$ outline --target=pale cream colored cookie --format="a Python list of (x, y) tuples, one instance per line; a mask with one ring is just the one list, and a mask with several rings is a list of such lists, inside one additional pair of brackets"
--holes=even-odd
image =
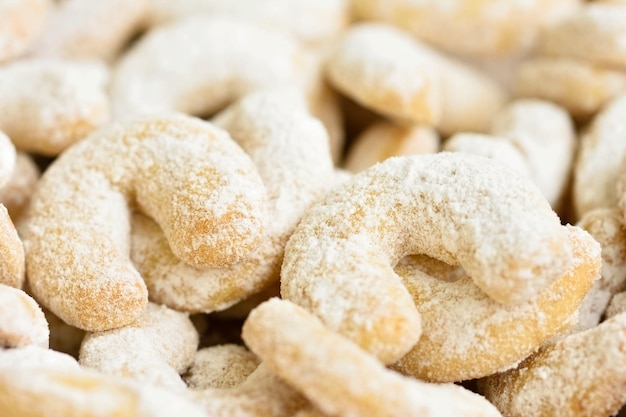
[(626, 91), (626, 73), (577, 59), (566, 57), (538, 57), (526, 60), (520, 64), (514, 84), (515, 93), (520, 97), (537, 98), (551, 101), (564, 107), (576, 119), (585, 120), (597, 113), (602, 107), (612, 99)]
[(105, 87), (108, 80), (108, 69), (102, 64), (97, 62), (71, 61), (48, 59), (28, 59), (14, 62), (0, 68), (0, 110), (0, 129), (10, 137), (17, 149), (52, 156), (57, 155), (72, 144), (80, 140), (108, 121), (110, 106)]
[(502, 88), (478, 71), (458, 61), (440, 54), (399, 29), (379, 23), (361, 23), (350, 28), (329, 56), (326, 68), (327, 76), (333, 86), (364, 106), (394, 119), (438, 126), (445, 134), (461, 131), (485, 131), (493, 114), (503, 105), (506, 96)]
[(573, 172), (573, 183), (572, 187), (573, 199), (573, 206), (579, 219), (587, 212), (596, 208), (610, 208), (617, 205), (619, 197), (616, 188), (623, 160), (626, 155), (626, 133), (623, 128), (623, 121), (626, 116), (626, 95), (621, 95), (612, 101), (598, 114), (580, 137), (579, 147)]
[(184, 376), (185, 383), (192, 389), (197, 390), (201, 390), (209, 388), (219, 388), (226, 389), (235, 387), (243, 383), (255, 370), (259, 366), (260, 361), (256, 356), (243, 346), (234, 344), (224, 344), (201, 349), (196, 352), (193, 362)]
[(554, 343), (544, 346), (535, 354), (523, 362), (515, 369), (488, 377), (480, 383), (480, 390), (504, 415), (512, 417), (558, 416), (569, 417), (580, 417), (584, 416), (605, 417), (614, 415), (626, 401), (625, 380), (626, 371), (624, 358), (626, 350), (626, 314), (620, 314), (587, 331), (571, 335)]
[(452, 265), (461, 265), (481, 290), (498, 302), (512, 305), (533, 299), (544, 289), (565, 274), (571, 267), (573, 250), (568, 232), (534, 184), (525, 176), (487, 158), (466, 154), (445, 152), (436, 154), (389, 158), (336, 187), (325, 197), (308, 210), (288, 242), (281, 273), (281, 297), (299, 304), (320, 318), (327, 326), (354, 341), (386, 363), (398, 361), (416, 343), (420, 332), (419, 317), (411, 297), (392, 268), (403, 257), (410, 254), (425, 254)]
[(532, 0), (528, 1), (512, 0), (469, 1), (463, 0), (422, 0), (418, 1), (396, 0), (353, 0), (356, 16), (368, 20), (383, 20), (403, 28), (437, 47), (457, 55), (483, 57), (503, 56), (521, 54), (531, 48), (540, 29), (546, 24), (572, 12), (580, 3), (576, 0)]
[(312, 57), (289, 35), (245, 21), (223, 17), (192, 17), (168, 25), (154, 28), (141, 38), (119, 61), (113, 75), (111, 94), (114, 114), (117, 119), (126, 119), (138, 114), (178, 111), (196, 116), (208, 116), (220, 110), (232, 102), (261, 87), (293, 85), (306, 89), (311, 76)]
[(180, 376), (192, 363), (199, 341), (198, 333), (186, 314), (178, 312), (157, 304), (149, 303), (142, 316), (132, 323), (122, 328), (93, 333), (87, 333), (81, 344), (79, 362), (81, 366), (97, 370), (103, 373), (129, 378), (141, 383), (159, 386), (173, 390), (183, 391), (186, 387)]
[(132, 37), (145, 25), (149, 8), (149, 0), (100, 0), (96, 1), (74, 0), (64, 0), (55, 8), (47, 22), (45, 30), (33, 49), (32, 55), (46, 57), (54, 57), (70, 59), (98, 59), (109, 61), (113, 59)]
[(252, 311), (243, 328), (242, 335), (247, 345), (262, 359), (265, 366), (303, 393), (317, 408), (330, 415), (353, 416), (458, 416), (500, 416), (496, 408), (480, 396), (456, 385), (430, 384), (400, 375), (387, 369), (373, 357), (348, 340), (326, 328), (317, 318), (295, 304), (275, 298), (261, 305)]
[(43, 30), (46, 19), (52, 6), (52, 2), (48, 0), (0, 0), (0, 62), (5, 62), (26, 52)]
[(143, 385), (132, 381), (101, 374), (94, 371), (82, 369), (64, 369), (32, 368), (16, 366), (4, 369), (0, 374), (0, 414), (8, 416), (48, 417), (66, 417), (71, 416), (92, 417), (170, 417), (176, 415), (191, 417), (207, 417), (206, 413), (189, 399), (171, 392), (148, 385)]
[(24, 152), (17, 152), (16, 164), (11, 176), (6, 184), (0, 187), (0, 203), (6, 207), (13, 222), (17, 223), (26, 209), (30, 201), (31, 196), (34, 192), (35, 187), (40, 175), (40, 170), (31, 156)]
[(47, 322), (41, 309), (35, 301), (27, 294), (21, 290), (0, 283), (0, 347), (9, 348), (36, 345), (44, 348), (48, 348), (48, 343), (49, 331)]
[(134, 263), (146, 281), (151, 299), (181, 311), (194, 312), (209, 312), (222, 310), (278, 282), (284, 247), (304, 211), (325, 193), (332, 182), (334, 171), (328, 146), (328, 137), (321, 123), (309, 114), (303, 96), (291, 90), (264, 90), (251, 94), (231, 106), (213, 120), (215, 124), (225, 129), (250, 157), (256, 166), (269, 196), (269, 220), (265, 228), (265, 234), (256, 249), (232, 265), (224, 265), (217, 268), (193, 268), (173, 255), (167, 240), (156, 224), (145, 217), (134, 216), (133, 223), (131, 255)]
[(25, 257), (23, 244), (5, 206), (0, 203), (0, 284), (11, 286), (17, 288), (21, 288), (24, 282), (25, 276)]
[(365, 169), (392, 156), (423, 154), (435, 153), (439, 150), (440, 144), (439, 136), (433, 128), (420, 125), (401, 125), (386, 121), (381, 121), (369, 127), (357, 137), (351, 145), (345, 161), (343, 167), (349, 171), (356, 173)]
[(577, 225), (589, 232), (594, 239), (600, 244), (602, 252), (602, 264), (601, 277), (594, 285), (585, 298), (580, 308), (579, 315), (579, 324), (575, 327), (579, 330), (585, 330), (597, 326), (609, 303), (615, 294), (626, 289), (626, 230), (624, 226), (621, 212), (617, 208), (596, 209), (588, 212), (578, 221)]
[(504, 306), (487, 297), (462, 271), (457, 271), (456, 280), (447, 283), (448, 270), (443, 274), (428, 267), (422, 268), (423, 257), (407, 257), (394, 268), (412, 295), (422, 318), (423, 327), (422, 335), (410, 352), (393, 365), (393, 369), (419, 379), (440, 382), (456, 382), (483, 377), (514, 366), (551, 338), (570, 327), (575, 321), (576, 313), (583, 299), (600, 274), (600, 245), (588, 234), (579, 228), (570, 226), (568, 230), (570, 242), (574, 250), (572, 267), (559, 279), (525, 303), (513, 306)]
[(90, 331), (102, 331), (130, 324), (143, 313), (148, 294), (142, 278), (130, 261), (130, 227), (131, 209), (137, 209), (151, 216), (162, 228), (173, 253), (193, 266), (226, 266), (246, 258), (259, 244), (264, 233), (267, 210), (267, 194), (254, 164), (226, 132), (206, 122), (183, 115), (169, 115), (109, 126), (77, 144), (62, 154), (44, 173), (32, 198), (27, 217), (22, 223), (21, 232), (25, 242), (27, 271), (33, 294), (44, 305), (69, 324)]
[(290, 33), (308, 44), (318, 44), (332, 39), (345, 28), (350, 19), (350, 0), (307, 0), (294, 2), (290, 0), (179, 0), (175, 1), (165, 0), (151, 0), (151, 24), (160, 24), (200, 14), (230, 16), (251, 21), (275, 29), (279, 29)]

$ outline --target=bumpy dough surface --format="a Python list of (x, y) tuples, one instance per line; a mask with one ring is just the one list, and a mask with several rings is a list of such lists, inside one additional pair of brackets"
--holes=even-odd
[(10, 179), (15, 169), (16, 163), (16, 151), (14, 146), (11, 141), (4, 133), (0, 131), (0, 188), (2, 188)]
[(348, 340), (326, 328), (317, 318), (293, 303), (274, 298), (253, 310), (244, 325), (242, 335), (247, 345), (262, 359), (265, 366), (303, 393), (316, 407), (330, 415), (353, 416), (421, 416), (425, 417), (444, 416), (483, 417), (500, 415), (493, 405), (480, 396), (456, 385), (435, 385), (404, 377), (387, 369), (373, 357)]
[(0, 283), (17, 288), (21, 288), (24, 282), (25, 276), (25, 259), (24, 248), (21, 240), (5, 206), (0, 203)]
[(38, 300), (69, 324), (91, 331), (101, 331), (129, 324), (141, 315), (148, 298), (144, 282), (130, 261), (130, 225), (131, 209), (137, 209), (151, 216), (162, 228), (173, 252), (184, 261), (196, 266), (225, 266), (245, 258), (260, 242), (264, 230), (267, 198), (264, 186), (252, 161), (232, 140), (226, 132), (200, 120), (180, 115), (160, 116), (122, 124), (115, 124), (92, 135), (62, 154), (47, 170), (40, 180), (21, 230), (25, 241), (27, 272), (33, 293)]
[(11, 176), (6, 184), (0, 187), (0, 203), (5, 205), (14, 223), (17, 223), (28, 205), (35, 188), (40, 175), (40, 170), (31, 156), (24, 152), (17, 152), (15, 168)]
[(150, 31), (127, 52), (119, 62), (114, 73), (111, 91), (114, 114), (117, 119), (130, 117), (137, 114), (156, 113), (176, 110), (184, 113), (201, 116), (210, 115), (236, 100), (258, 88), (282, 85), (297, 85), (304, 89), (310, 78), (311, 59), (295, 40), (286, 34), (247, 22), (226, 17), (196, 17), (182, 20)]
[(481, 289), (496, 301), (510, 305), (529, 300), (568, 271), (572, 262), (572, 250), (567, 231), (534, 184), (521, 174), (487, 158), (457, 153), (391, 158), (359, 174), (336, 188), (306, 213), (287, 244), (281, 275), (281, 295), (313, 312), (330, 328), (348, 337), (386, 363), (398, 361), (416, 342), (419, 335), (419, 317), (411, 297), (392, 268), (403, 257), (410, 254), (424, 254), (452, 265), (461, 265)]
[(65, 0), (58, 4), (48, 20), (43, 34), (33, 48), (32, 55), (36, 56), (53, 57), (72, 59), (93, 59), (110, 60), (115, 57), (131, 38), (145, 23), (147, 16), (149, 4), (149, 0), (101, 0), (97, 1)]
[(496, 374), (483, 380), (479, 387), (486, 397), (497, 406), (504, 415), (512, 417), (539, 417), (559, 415), (565, 417), (606, 417), (614, 415), (626, 401), (626, 314), (620, 314), (587, 331), (571, 335), (555, 343), (544, 346), (535, 354), (520, 364), (517, 368), (501, 374)]
[(48, 348), (48, 343), (49, 331), (47, 322), (41, 309), (32, 297), (31, 297), (23, 291), (0, 283), (0, 347), (11, 348), (33, 345)]
[(234, 344), (225, 344), (209, 347), (198, 350), (195, 355), (193, 362), (184, 376), (185, 383), (192, 389), (197, 390), (201, 390), (209, 388), (232, 388), (237, 386), (244, 382), (258, 367), (260, 360), (251, 352), (243, 346)]
[(194, 312), (210, 312), (224, 309), (278, 282), (284, 247), (304, 211), (329, 188), (334, 172), (329, 150), (328, 137), (322, 125), (307, 112), (304, 98), (296, 92), (288, 90), (262, 90), (245, 97), (218, 115), (212, 122), (226, 130), (252, 159), (264, 183), (269, 199), (269, 221), (265, 228), (266, 232), (257, 248), (238, 263), (225, 267), (206, 269), (192, 268), (173, 255), (166, 238), (156, 225), (144, 216), (134, 216), (133, 223), (131, 257), (147, 284), (151, 299), (181, 311)]
[(184, 390), (186, 387), (180, 376), (192, 363), (199, 341), (198, 333), (187, 315), (150, 302), (141, 317), (133, 323), (118, 329), (94, 333), (88, 333), (82, 341), (78, 362), (84, 367), (94, 369), (104, 373), (133, 379), (141, 383), (159, 386), (173, 390)]
[[(447, 271), (443, 274), (438, 274), (421, 267), (422, 257), (407, 257), (395, 269), (414, 298), (416, 306), (422, 317), (423, 329), (420, 339), (407, 355), (393, 365), (393, 369), (420, 379), (441, 382), (456, 382), (483, 377), (511, 367), (535, 351), (541, 344), (572, 325), (578, 308), (586, 294), (600, 274), (600, 247), (589, 234), (576, 227), (569, 227), (569, 237), (573, 251), (573, 265), (563, 276), (538, 294), (535, 298), (516, 306), (504, 306), (487, 297), (462, 271)], [(453, 282), (445, 282), (448, 273), (455, 273), (457, 279)]]
[(445, 56), (397, 28), (379, 23), (361, 23), (350, 28), (329, 55), (326, 73), (333, 86), (364, 106), (389, 117), (403, 121), (436, 125), (446, 135), (459, 131), (486, 131), (493, 115), (504, 103), (506, 94), (495, 82), (478, 71), (460, 61)]
[(11, 139), (18, 149), (50, 156), (56, 155), (107, 122), (109, 118), (109, 99), (105, 89), (109, 74), (107, 69), (102, 63), (85, 61), (67, 61), (51, 59), (28, 59), (14, 62), (0, 68), (0, 110), (0, 127)]
[(165, 390), (83, 369), (58, 369), (40, 368), (34, 369), (27, 367), (14, 366), (4, 369), (0, 374), (0, 412), (7, 416), (50, 417), (66, 417), (71, 416), (92, 417), (168, 417), (179, 415), (189, 417), (207, 417), (200, 407), (188, 399)]

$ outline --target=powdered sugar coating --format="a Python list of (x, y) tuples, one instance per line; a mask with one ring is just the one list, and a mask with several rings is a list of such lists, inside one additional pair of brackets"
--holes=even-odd
[(352, 172), (358, 172), (386, 159), (393, 156), (436, 153), (440, 146), (439, 136), (435, 129), (427, 126), (419, 125), (404, 126), (387, 121), (380, 121), (369, 127), (357, 137), (351, 145), (343, 167)]
[(597, 113), (605, 104), (622, 93), (626, 90), (626, 74), (621, 71), (594, 64), (578, 59), (566, 57), (535, 57), (523, 61), (518, 68), (515, 83), (516, 94), (521, 97), (538, 98), (554, 102), (567, 109), (574, 119), (585, 120)]
[(265, 366), (304, 394), (317, 408), (330, 415), (353, 416), (444, 416), (499, 416), (498, 410), (482, 397), (456, 385), (434, 385), (401, 376), (387, 369), (373, 357), (348, 340), (326, 328), (319, 320), (295, 304), (274, 298), (253, 310), (244, 325), (242, 335), (247, 345), (262, 359)]
[(105, 90), (105, 86), (108, 80), (108, 69), (101, 63), (93, 62), (34, 59), (27, 59), (14, 62), (0, 68), (0, 89), (3, 93), (0, 97), (0, 127), (11, 139), (17, 148), (26, 151), (53, 156), (87, 135), (109, 120), (109, 99)]
[(379, 23), (363, 23), (352, 26), (329, 57), (326, 71), (331, 84), (364, 106), (389, 117), (405, 121), (435, 125), (445, 134), (461, 131), (486, 131), (493, 113), (504, 104), (506, 94), (495, 82), (462, 62), (442, 55), (398, 29)]
[(257, 417), (291, 417), (300, 409), (307, 405), (307, 401), (300, 393), (271, 372), (267, 368), (264, 364), (260, 364), (258, 368), (241, 384), (235, 387), (227, 389), (221, 389), (211, 388), (195, 392), (191, 395), (194, 401), (201, 405), (205, 412), (210, 416)]
[(573, 202), (576, 213), (580, 218), (585, 213), (595, 208), (608, 208), (616, 206), (620, 196), (616, 193), (616, 186), (623, 160), (626, 155), (626, 95), (622, 95), (610, 102), (594, 119), (590, 126), (581, 136), (579, 148), (574, 169), (573, 194)]
[(48, 325), (43, 313), (37, 303), (27, 294), (23, 291), (0, 283), (0, 347), (10, 348), (31, 345), (36, 345), (44, 348), (48, 348), (48, 340), (49, 334)]
[(471, 153), (489, 158), (499, 162), (508, 167), (517, 170), (530, 178), (530, 171), (526, 159), (519, 149), (503, 136), (491, 135), (476, 133), (457, 133), (446, 140), (443, 146), (443, 151)]
[(423, 257), (408, 257), (401, 261), (395, 269), (414, 299), (422, 318), (423, 328), (422, 336), (409, 353), (393, 365), (393, 369), (420, 379), (441, 382), (455, 382), (483, 377), (514, 366), (537, 349), (543, 343), (571, 326), (579, 305), (600, 274), (600, 245), (588, 234), (581, 229), (569, 226), (569, 237), (574, 251), (572, 268), (558, 280), (527, 302), (513, 306), (504, 306), (488, 298), (463, 271), (456, 271), (457, 280), (446, 283), (446, 276), (430, 275), (427, 269), (422, 273)]
[(569, 181), (576, 147), (576, 136), (573, 124), (568, 114), (563, 108), (546, 101), (534, 99), (525, 99), (512, 102), (496, 114), (492, 120), (491, 133), (507, 138), (524, 156), (529, 170), (530, 176), (552, 207), (557, 207), (561, 200), (566, 187)]
[(0, 187), (0, 203), (5, 205), (13, 221), (17, 223), (29, 203), (31, 195), (33, 194), (35, 187), (40, 175), (40, 170), (31, 156), (24, 152), (18, 152), (17, 155), (15, 168), (9, 180), (4, 186)]
[(15, 168), (16, 162), (16, 151), (14, 146), (11, 141), (4, 133), (0, 131), (0, 188), (4, 186), (10, 179), (12, 175)]
[(200, 349), (195, 356), (193, 362), (184, 376), (184, 380), (191, 389), (197, 390), (201, 390), (209, 388), (233, 388), (243, 383), (254, 370), (258, 367), (260, 360), (251, 352), (243, 346), (232, 344), (224, 344)]
[(43, 30), (45, 20), (51, 7), (52, 2), (49, 0), (2, 0), (0, 3), (0, 62), (4, 62), (23, 54), (33, 43)]
[(496, 0), (473, 2), (461, 0), (354, 0), (355, 15), (364, 20), (382, 20), (403, 28), (417, 37), (437, 47), (456, 55), (486, 58), (516, 55), (522, 54), (532, 47), (536, 36), (543, 25), (569, 13), (577, 8), (578, 4), (577, 0)]
[(58, 4), (48, 20), (43, 34), (33, 48), (32, 55), (42, 57), (52, 57), (72, 59), (91, 59), (112, 60), (129, 40), (144, 24), (148, 13), (148, 0), (101, 0), (97, 1), (65, 0)]
[(407, 254), (422, 253), (452, 265), (461, 265), (480, 288), (496, 301), (511, 304), (527, 301), (564, 274), (571, 266), (572, 251), (567, 232), (539, 191), (526, 177), (489, 159), (472, 155), (444, 152), (439, 154), (391, 158), (359, 174), (336, 188), (306, 213), (287, 244), (281, 275), (281, 295), (313, 312), (330, 328), (346, 336), (387, 363), (396, 361), (416, 343), (418, 316), (411, 297), (391, 268)]
[(130, 378), (142, 383), (155, 385), (174, 390), (184, 390), (186, 387), (179, 375), (187, 370), (193, 360), (199, 340), (198, 334), (187, 315), (153, 303), (149, 303), (143, 315), (136, 321), (122, 328), (87, 334), (83, 340), (79, 356), (81, 366), (97, 370), (103, 373)]
[(347, 25), (349, 18), (349, 0), (307, 0), (295, 2), (290, 0), (240, 0), (235, 2), (228, 0), (178, 0), (174, 2), (167, 0), (151, 0), (151, 24), (160, 24), (190, 16), (202, 14), (211, 15), (224, 15), (249, 20), (268, 27), (277, 28), (293, 35), (303, 41), (312, 44), (318, 44), (333, 38)]
[(626, 6), (622, 4), (609, 4), (595, 3), (586, 5), (576, 12), (548, 27), (539, 39), (538, 46), (538, 53), (549, 56), (563, 56), (582, 59), (592, 63), (626, 70)]
[(75, 370), (79, 369), (79, 364), (72, 356), (50, 349), (35, 345), (28, 345), (20, 348), (0, 349), (0, 369), (4, 369), (14, 367), (38, 369), (44, 368), (48, 369), (69, 370)]
[(266, 191), (254, 165), (226, 132), (208, 123), (181, 115), (148, 118), (124, 124), (115, 124), (92, 135), (65, 152), (50, 166), (40, 180), (21, 230), (25, 241), (28, 274), (33, 293), (42, 303), (69, 324), (91, 331), (101, 331), (129, 324), (141, 315), (148, 297), (142, 278), (130, 262), (130, 208), (136, 208), (153, 217), (162, 228), (174, 254), (186, 262), (198, 266), (225, 266), (245, 258), (260, 242), (266, 219)]
[(438, 80), (423, 63), (431, 56), (420, 45), (396, 29), (374, 24), (361, 24), (350, 28), (330, 54), (326, 68), (327, 77), (333, 86), (366, 107), (390, 117), (406, 121), (431, 125), (438, 123), (441, 116), (441, 99)]
[(624, 356), (626, 351), (626, 314), (620, 314), (587, 331), (568, 336), (560, 341), (545, 346), (515, 369), (502, 374), (497, 374), (487, 378), (481, 382), (481, 389), (487, 398), (499, 408), (503, 414), (513, 417), (528, 417), (556, 415), (567, 417), (598, 416), (614, 416), (626, 400), (626, 373)]
[(597, 326), (613, 295), (626, 289), (626, 230), (623, 224), (622, 215), (617, 208), (596, 209), (588, 212), (576, 224), (590, 233), (601, 246), (602, 254), (602, 264), (601, 277), (594, 285), (585, 298), (580, 308), (577, 330), (585, 330)]
[(157, 113), (176, 110), (188, 114), (204, 116), (214, 113), (233, 101), (258, 88), (282, 85), (295, 85), (303, 88), (308, 80), (308, 70), (311, 62), (305, 51), (289, 36), (248, 22), (226, 17), (198, 17), (186, 19), (153, 29), (126, 53), (116, 67), (111, 88), (111, 93), (115, 117), (119, 119), (147, 113)]
[(18, 416), (18, 415), (59, 417), (64, 416), (117, 417), (170, 417), (176, 415), (183, 415), (187, 417), (206, 417), (205, 413), (189, 399), (166, 390), (114, 377), (83, 369), (59, 369), (11, 367), (0, 372), (0, 402), (7, 415)]
[(21, 288), (24, 282), (25, 276), (25, 259), (24, 248), (21, 240), (5, 206), (0, 203), (0, 284), (8, 285), (17, 288)]
[(326, 192), (334, 174), (327, 135), (322, 125), (308, 113), (304, 99), (296, 90), (262, 90), (245, 97), (217, 116), (213, 122), (227, 130), (253, 161), (263, 181), (269, 197), (269, 221), (265, 228), (266, 233), (258, 247), (238, 263), (223, 268), (199, 269), (190, 267), (172, 255), (166, 240), (156, 225), (145, 218), (134, 217), (131, 257), (147, 284), (151, 299), (181, 311), (196, 312), (208, 312), (224, 309), (277, 282), (285, 244), (306, 208)]

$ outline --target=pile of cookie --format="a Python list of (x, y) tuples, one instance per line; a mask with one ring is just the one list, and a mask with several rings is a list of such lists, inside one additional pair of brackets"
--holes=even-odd
[(626, 51), (626, 1), (614, 0), (446, 0), (0, 0), (0, 416), (270, 417), (353, 416), (612, 416), (626, 404)]

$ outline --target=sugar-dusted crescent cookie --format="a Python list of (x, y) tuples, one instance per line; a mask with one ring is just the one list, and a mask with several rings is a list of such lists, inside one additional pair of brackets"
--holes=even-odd
[(0, 188), (4, 187), (10, 179), (15, 169), (16, 163), (16, 151), (14, 146), (9, 138), (5, 134), (0, 131)]
[(108, 126), (77, 144), (57, 158), (41, 178), (21, 229), (25, 241), (27, 273), (33, 293), (38, 300), (66, 322), (89, 331), (102, 331), (130, 324), (142, 314), (148, 296), (144, 281), (130, 261), (130, 226), (131, 208), (140, 210), (154, 218), (163, 230), (173, 254), (194, 266), (226, 266), (245, 258), (260, 242), (264, 231), (267, 199), (265, 189), (254, 164), (226, 132), (206, 122), (183, 115), (168, 115)]
[(35, 343), (21, 347), (16, 347), (8, 349), (0, 349), (0, 373), (5, 369), (15, 367), (24, 368), (39, 369), (44, 368), (48, 369), (69, 370), (75, 370), (79, 369), (79, 363), (70, 355), (36, 345)]
[(234, 2), (230, 0), (179, 0), (175, 1), (165, 0), (151, 0), (151, 14), (150, 19), (152, 24), (161, 24), (191, 16), (196, 16), (200, 14), (213, 15), (224, 15), (253, 21), (257, 24), (279, 29), (290, 33), (306, 43), (315, 45), (333, 38), (347, 25), (350, 18), (350, 2), (346, 0), (307, 0), (294, 2), (290, 0), (239, 0)]
[(512, 417), (540, 417), (547, 416), (580, 417), (584, 416), (605, 417), (614, 415), (626, 401), (626, 359), (626, 314), (619, 314), (596, 327), (583, 332), (571, 335), (554, 343), (542, 347), (538, 352), (521, 363), (517, 368), (501, 374), (496, 374), (485, 379), (479, 385), (480, 390), (504, 415)]
[(537, 49), (540, 54), (550, 56), (561, 56), (577, 58), (593, 63), (608, 67), (626, 70), (626, 46), (623, 40), (626, 35), (626, 5), (619, 4), (588, 3), (577, 11), (568, 15), (554, 24), (547, 27), (539, 38)]
[(398, 0), (353, 0), (356, 17), (367, 20), (382, 20), (399, 26), (421, 39), (453, 54), (485, 58), (523, 54), (531, 48), (539, 31), (545, 24), (569, 13), (579, 5), (577, 0), (532, 0), (528, 1), (496, 0), (482, 1), (446, 0), (444, 4), (439, 0), (422, 0), (418, 1)]
[(565, 109), (547, 101), (535, 99), (520, 99), (510, 103), (495, 114), (491, 124), (491, 132), (495, 135), (506, 137), (524, 156), (528, 164), (530, 176), (552, 207), (557, 207), (561, 200), (570, 179), (573, 162), (577, 142), (576, 133), (571, 118)]
[[(572, 267), (559, 279), (527, 302), (513, 306), (504, 306), (487, 297), (462, 271), (444, 270), (437, 271), (428, 265), (423, 268), (424, 257), (406, 257), (394, 268), (412, 295), (422, 318), (422, 336), (410, 352), (393, 365), (393, 369), (420, 379), (441, 382), (455, 382), (483, 377), (514, 366), (548, 340), (574, 324), (577, 311), (583, 299), (600, 274), (600, 246), (591, 236), (579, 228), (570, 226), (568, 230), (571, 244), (574, 249)], [(453, 272), (456, 276), (454, 281), (448, 283), (446, 277)]]
[(21, 240), (5, 206), (0, 203), (0, 283), (17, 288), (21, 288), (24, 282), (25, 276), (25, 259), (24, 248)]
[(274, 298), (253, 310), (243, 326), (242, 336), (247, 345), (262, 359), (265, 366), (300, 391), (318, 408), (329, 415), (390, 417), (395, 416), (500, 416), (497, 410), (484, 398), (457, 385), (431, 384), (402, 376), (385, 368), (380, 362), (353, 343), (328, 329), (315, 317), (303, 309), (290, 302)]
[(82, 369), (66, 369), (34, 368), (15, 366), (4, 369), (0, 374), (0, 413), (5, 416), (54, 417), (80, 416), (85, 417), (169, 417), (177, 415), (189, 417), (206, 417), (206, 413), (189, 399), (169, 391), (123, 379), (101, 374), (94, 371)]
[(33, 43), (43, 30), (45, 22), (52, 5), (52, 0), (2, 0), (0, 3), (0, 62), (4, 62), (23, 54)]
[(194, 312), (210, 312), (224, 309), (278, 282), (284, 247), (305, 209), (324, 194), (332, 181), (334, 172), (329, 150), (328, 137), (321, 123), (309, 114), (303, 97), (297, 91), (280, 90), (262, 90), (245, 97), (218, 115), (213, 121), (228, 132), (250, 157), (256, 166), (269, 195), (269, 221), (265, 229), (265, 234), (256, 249), (233, 265), (207, 269), (192, 268), (173, 255), (163, 234), (155, 224), (144, 217), (135, 216), (133, 223), (131, 257), (147, 284), (151, 299), (181, 311)]
[(443, 145), (442, 150), (452, 152), (461, 152), (474, 154), (486, 157), (497, 161), (526, 175), (530, 178), (530, 168), (524, 154), (510, 141), (507, 138), (490, 134), (472, 133), (457, 133), (447, 139)]
[(22, 290), (2, 284), (0, 284), (0, 348), (9, 348), (35, 345), (46, 348), (48, 347), (48, 339), (49, 335), (48, 324), (40, 307), (31, 297)]
[(585, 297), (579, 311), (579, 322), (576, 328), (581, 331), (597, 326), (609, 303), (615, 294), (626, 289), (626, 229), (623, 222), (622, 213), (616, 208), (602, 208), (589, 211), (576, 224), (587, 231), (600, 244), (602, 253), (602, 263), (601, 276)]
[(352, 172), (359, 172), (375, 164), (393, 156), (436, 153), (440, 146), (439, 134), (431, 127), (420, 125), (402, 125), (387, 121), (380, 121), (370, 126), (356, 138), (351, 145), (344, 164), (344, 168)]
[(260, 360), (251, 352), (243, 346), (234, 344), (222, 344), (201, 349), (196, 352), (193, 362), (183, 377), (187, 385), (192, 389), (197, 390), (201, 390), (209, 388), (233, 388), (243, 383), (258, 367)]
[(8, 135), (18, 149), (45, 155), (54, 156), (107, 122), (109, 117), (109, 99), (105, 88), (108, 81), (108, 70), (102, 63), (87, 61), (70, 61), (51, 59), (25, 59), (0, 67), (0, 129)]
[(351, 27), (330, 54), (326, 66), (327, 76), (333, 86), (359, 103), (377, 112), (397, 120), (436, 125), (446, 134), (458, 131), (485, 131), (493, 114), (505, 102), (505, 92), (496, 83), (476, 70), (456, 60), (444, 56), (400, 30), (380, 23), (361, 23)]
[(190, 396), (201, 406), (208, 416), (275, 417), (291, 417), (299, 410), (308, 406), (308, 401), (297, 391), (281, 379), (268, 370), (264, 364), (260, 364), (243, 382), (231, 388), (209, 388), (193, 392)]
[(626, 142), (623, 130), (623, 121), (626, 116), (626, 95), (621, 95), (610, 102), (595, 117), (592, 122), (582, 134), (579, 143), (578, 151), (573, 172), (573, 183), (572, 187), (573, 205), (579, 219), (587, 212), (596, 208), (609, 208), (617, 205), (619, 197), (616, 187), (619, 178), (623, 160), (626, 155)]
[(138, 41), (122, 58), (116, 66), (112, 82), (111, 93), (114, 114), (117, 119), (130, 117), (137, 114), (176, 111), (201, 116), (211, 115), (225, 106), (258, 88), (282, 85), (295, 85), (304, 89), (310, 80), (311, 58), (289, 35), (245, 21), (223, 17), (196, 17), (174, 22), (169, 25), (154, 28)]
[(386, 363), (394, 362), (407, 353), (417, 341), (419, 334), (419, 317), (411, 297), (392, 268), (403, 257), (410, 254), (425, 254), (452, 265), (461, 265), (480, 289), (496, 301), (509, 305), (528, 301), (566, 273), (571, 266), (573, 250), (568, 232), (534, 184), (525, 176), (494, 161), (473, 155), (446, 152), (432, 155), (391, 158), (355, 176), (335, 188), (324, 198), (308, 210), (288, 242), (281, 273), (281, 295), (317, 315), (327, 326), (354, 341)]
[(93, 59), (110, 60), (114, 58), (130, 39), (145, 23), (149, 7), (149, 0), (101, 0), (95, 1), (73, 0), (64, 0), (58, 4), (48, 20), (43, 34), (33, 48), (32, 55), (43, 57), (53, 57), (71, 59)]
[(575, 118), (583, 121), (594, 115), (607, 103), (612, 99), (626, 91), (626, 72), (601, 66), (581, 60), (567, 57), (541, 57), (529, 58), (522, 62), (517, 70), (514, 82), (515, 93), (520, 97), (537, 98), (551, 101), (564, 107)]
[(149, 302), (141, 318), (122, 328), (87, 334), (81, 344), (79, 359), (81, 366), (97, 370), (103, 373), (130, 378), (142, 383), (155, 385), (174, 390), (184, 390), (186, 387), (179, 375), (186, 371), (193, 359), (199, 342), (198, 333), (187, 315)]
[(0, 203), (6, 207), (14, 223), (17, 223), (28, 205), (40, 175), (40, 171), (38, 166), (30, 155), (24, 152), (17, 152), (15, 167), (7, 183), (0, 187)]

